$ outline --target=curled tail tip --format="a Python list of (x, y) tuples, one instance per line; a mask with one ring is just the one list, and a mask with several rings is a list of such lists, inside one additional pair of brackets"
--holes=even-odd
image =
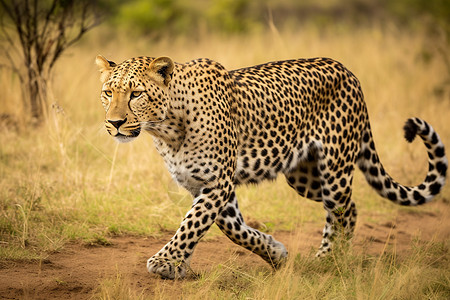
[[(445, 184), (448, 166), (448, 161), (445, 152), (445, 148), (439, 136), (432, 126), (425, 121), (419, 118), (409, 118), (403, 127), (405, 139), (411, 143), (417, 135), (422, 139), (427, 149), (428, 159), (428, 172), (426, 178), (420, 185), (414, 186), (404, 186), (394, 181), (384, 170), (374, 149), (370, 147), (371, 138), (362, 141), (361, 153), (358, 161), (360, 169), (365, 173), (366, 178), (369, 183), (381, 196), (389, 199), (398, 204), (411, 206), (414, 205), (420, 205), (430, 201), (441, 192)], [(367, 136), (372, 137), (368, 133)]]
[(413, 119), (408, 119), (403, 128), (404, 130), (404, 136), (407, 141), (411, 143), (415, 138), (416, 134), (417, 135), (419, 127), (416, 124)]

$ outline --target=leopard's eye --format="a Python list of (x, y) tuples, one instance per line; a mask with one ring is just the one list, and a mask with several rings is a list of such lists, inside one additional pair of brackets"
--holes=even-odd
[(139, 97), (142, 93), (142, 91), (133, 91), (131, 94), (131, 98), (135, 98)]
[(108, 90), (106, 90), (102, 92), (108, 97), (111, 97), (112, 95), (112, 91)]

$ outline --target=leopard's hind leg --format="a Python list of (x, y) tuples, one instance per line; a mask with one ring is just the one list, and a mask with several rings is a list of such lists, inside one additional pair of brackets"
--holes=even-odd
[(355, 204), (352, 200), (352, 184), (354, 171), (355, 155), (347, 153), (347, 154), (339, 152), (333, 159), (328, 158), (329, 153), (337, 151), (334, 145), (326, 145), (318, 152), (318, 166), (322, 195), (322, 202), (327, 213), (326, 222), (323, 232), (323, 238), (319, 249), (316, 256), (322, 256), (331, 250), (333, 242), (339, 235), (347, 239), (352, 237), (356, 223), (357, 213)]
[[(329, 159), (324, 155), (325, 152), (330, 153), (322, 148), (317, 148), (309, 155), (308, 159), (300, 163), (297, 168), (285, 174), (287, 181), (291, 187), (295, 189), (299, 195), (318, 202), (322, 202), (324, 207), (327, 212), (326, 223), (323, 232), (323, 238), (319, 249), (316, 256), (322, 256), (331, 250), (333, 240), (340, 234), (349, 239), (353, 234), (355, 226), (357, 215), (355, 204), (351, 199), (351, 187), (353, 175), (353, 159), (346, 159), (342, 158), (337, 160)], [(344, 161), (349, 160), (349, 162)]]

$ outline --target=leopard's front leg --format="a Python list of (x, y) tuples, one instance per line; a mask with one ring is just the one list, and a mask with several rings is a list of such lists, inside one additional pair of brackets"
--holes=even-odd
[(195, 247), (200, 240), (214, 222), (221, 209), (231, 196), (233, 189), (232, 184), (225, 184), (218, 188), (212, 189), (207, 188), (203, 189), (202, 194), (194, 200), (194, 204), (181, 223), (179, 228), (175, 234), (167, 244), (156, 254), (147, 261), (147, 268), (149, 272), (157, 274), (164, 278), (173, 279), (181, 279), (185, 277)]

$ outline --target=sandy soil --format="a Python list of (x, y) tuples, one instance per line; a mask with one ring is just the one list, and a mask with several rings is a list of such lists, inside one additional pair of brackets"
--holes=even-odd
[[(50, 254), (47, 259), (40, 261), (0, 261), (0, 299), (86, 299), (98, 292), (99, 283), (108, 278), (114, 278), (119, 274), (131, 282), (132, 288), (150, 297), (156, 289), (164, 288), (169, 295), (179, 298), (180, 282), (164, 280), (147, 273), (145, 266), (146, 260), (160, 249), (170, 237), (169, 235), (160, 239), (126, 236), (111, 238), (112, 246), (90, 246), (80, 243), (71, 243), (59, 252)], [(375, 255), (381, 253), (387, 242), (395, 245), (399, 256), (410, 254), (411, 240), (418, 236), (423, 240), (431, 240), (450, 241), (450, 212), (449, 205), (440, 201), (428, 205), (435, 207), (435, 213), (419, 213), (420, 209), (410, 212), (400, 212), (396, 218), (378, 224), (366, 222), (360, 218), (353, 243), (357, 251), (367, 251)], [(258, 257), (235, 245), (226, 238), (221, 236), (208, 241), (202, 241), (197, 248), (191, 266), (194, 271), (207, 271), (217, 265), (237, 256), (234, 264), (244, 269), (257, 267), (270, 270), (269, 266)], [(311, 248), (319, 245), (321, 237), (321, 225), (313, 224), (306, 224), (296, 232), (275, 232), (274, 237), (286, 245), (291, 253), (300, 253), (307, 255)], [(187, 280), (196, 280), (192, 274)]]

